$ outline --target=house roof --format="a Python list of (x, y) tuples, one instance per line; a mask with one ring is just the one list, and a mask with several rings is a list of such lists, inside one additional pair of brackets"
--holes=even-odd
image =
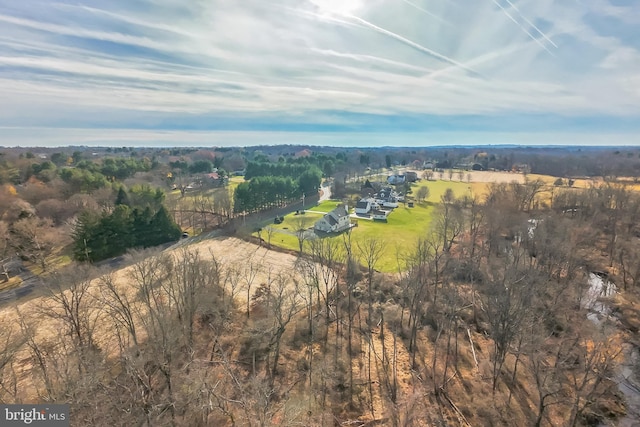
[(329, 224), (333, 226), (333, 225), (337, 224), (337, 220), (331, 215), (327, 214), (326, 216), (325, 214), (325, 219)]
[(342, 205), (337, 206), (331, 213), (337, 217), (338, 218), (346, 216), (348, 216), (348, 213), (346, 208), (345, 205), (341, 204)]
[(367, 201), (360, 201), (356, 204), (356, 208), (367, 208), (369, 204), (369, 202)]

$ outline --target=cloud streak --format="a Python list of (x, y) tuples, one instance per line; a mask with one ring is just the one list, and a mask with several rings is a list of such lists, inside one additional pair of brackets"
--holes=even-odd
[[(567, 123), (576, 117), (640, 118), (640, 92), (637, 88), (640, 54), (628, 7), (620, 7), (607, 0), (580, 2), (495, 0), (469, 3), (453, 0), (402, 0), (321, 0), (264, 0), (185, 2), (172, 0), (108, 1), (84, 0), (80, 2), (26, 0), (0, 4), (0, 127), (28, 129), (89, 127), (130, 130), (139, 127), (187, 131), (233, 123), (237, 131), (252, 129), (252, 122), (268, 121), (268, 129), (335, 131), (334, 127), (376, 131), (395, 124), (397, 132), (408, 132), (406, 117), (426, 117), (437, 127), (439, 117), (476, 117), (491, 128), (515, 115), (555, 117)], [(25, 134), (0, 132), (0, 145)], [(523, 131), (539, 134), (532, 120), (523, 123)], [(604, 123), (602, 133), (616, 130), (612, 118), (610, 130)]]

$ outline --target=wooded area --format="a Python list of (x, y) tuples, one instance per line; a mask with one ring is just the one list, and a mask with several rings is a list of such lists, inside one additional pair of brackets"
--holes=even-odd
[[(65, 193), (67, 182), (4, 187), (1, 224), (12, 238), (2, 240), (4, 254), (16, 249), (35, 265), (42, 263), (45, 297), (7, 307), (0, 312), (7, 327), (0, 332), (0, 402), (71, 402), (73, 425), (364, 425), (370, 421), (385, 425), (588, 425), (623, 416), (626, 408), (616, 380), (625, 342), (633, 344), (639, 312), (631, 303), (604, 301), (620, 308), (616, 317), (600, 314), (596, 323), (585, 304), (591, 272), (607, 273), (628, 301), (635, 301), (640, 289), (638, 230), (640, 198), (631, 181), (605, 180), (589, 188), (549, 187), (533, 179), (517, 183), (488, 185), (486, 196), (444, 194), (435, 206), (429, 231), (402, 248), (373, 237), (353, 242), (348, 232), (335, 239), (303, 239), (304, 250), (289, 254), (294, 267), (279, 272), (249, 251), (232, 261), (188, 243), (170, 251), (131, 251), (122, 270), (76, 263), (62, 269), (49, 268), (47, 255), (61, 241), (55, 231), (76, 229), (75, 255), (95, 260), (154, 243), (178, 231), (163, 205), (164, 192), (141, 184), (109, 183), (107, 190), (73, 195), (57, 206), (51, 189)], [(193, 193), (194, 207), (202, 201), (202, 213), (213, 208), (218, 189)], [(386, 275), (377, 271), (380, 257), (394, 250), (398, 271)], [(299, 186), (290, 178), (271, 178), (270, 183), (287, 181), (290, 192), (298, 197)], [(231, 206), (221, 195), (217, 206), (231, 216)], [(257, 176), (242, 187), (270, 181)]]

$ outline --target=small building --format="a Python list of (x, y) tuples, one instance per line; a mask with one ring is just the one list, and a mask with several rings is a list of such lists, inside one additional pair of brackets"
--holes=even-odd
[(328, 233), (338, 233), (350, 229), (350, 223), (348, 207), (345, 203), (337, 206), (334, 210), (324, 215), (323, 218), (316, 222), (314, 225), (314, 230)]
[(372, 216), (373, 220), (383, 221), (387, 222), (387, 217), (390, 211), (382, 210), (373, 210), (372, 212)]
[(405, 175), (391, 175), (387, 177), (387, 180), (388, 184), (393, 185), (398, 185), (406, 183), (406, 179)]
[(367, 214), (371, 211), (372, 207), (371, 201), (366, 199), (362, 199), (356, 204), (355, 209), (355, 213), (358, 214), (363, 214), (361, 215)]

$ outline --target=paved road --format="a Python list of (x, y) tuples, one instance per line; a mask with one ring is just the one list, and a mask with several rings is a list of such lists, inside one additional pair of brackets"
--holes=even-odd
[(325, 186), (322, 186), (320, 190), (321, 190), (321, 195), (319, 199), (319, 202), (325, 201), (330, 199), (331, 197), (331, 186), (330, 184), (325, 182)]
[(28, 270), (23, 270), (19, 275), (22, 281), (21, 285), (18, 287), (0, 292), (0, 306), (23, 298), (33, 293), (43, 282), (41, 278), (33, 274)]
[[(276, 216), (285, 215), (303, 207), (300, 201), (291, 205), (280, 208), (275, 208), (265, 212), (260, 212), (248, 215), (244, 218), (235, 218), (226, 225), (224, 227), (170, 244), (160, 246), (160, 249), (167, 250), (174, 249), (192, 243), (198, 242), (216, 237), (227, 235), (234, 235), (237, 231), (242, 229), (252, 231), (266, 221), (271, 220)], [(0, 292), (0, 306), (17, 301), (31, 295), (36, 291), (42, 289), (43, 280), (38, 276), (33, 274), (28, 270), (24, 270), (20, 275), (22, 282), (19, 287)], [(116, 269), (120, 268), (124, 266), (125, 256), (117, 257), (95, 263), (96, 267), (104, 266)], [(329, 199), (331, 194), (330, 186), (322, 187), (323, 193), (323, 200)], [(318, 196), (307, 197), (305, 205), (309, 206), (318, 202)]]

